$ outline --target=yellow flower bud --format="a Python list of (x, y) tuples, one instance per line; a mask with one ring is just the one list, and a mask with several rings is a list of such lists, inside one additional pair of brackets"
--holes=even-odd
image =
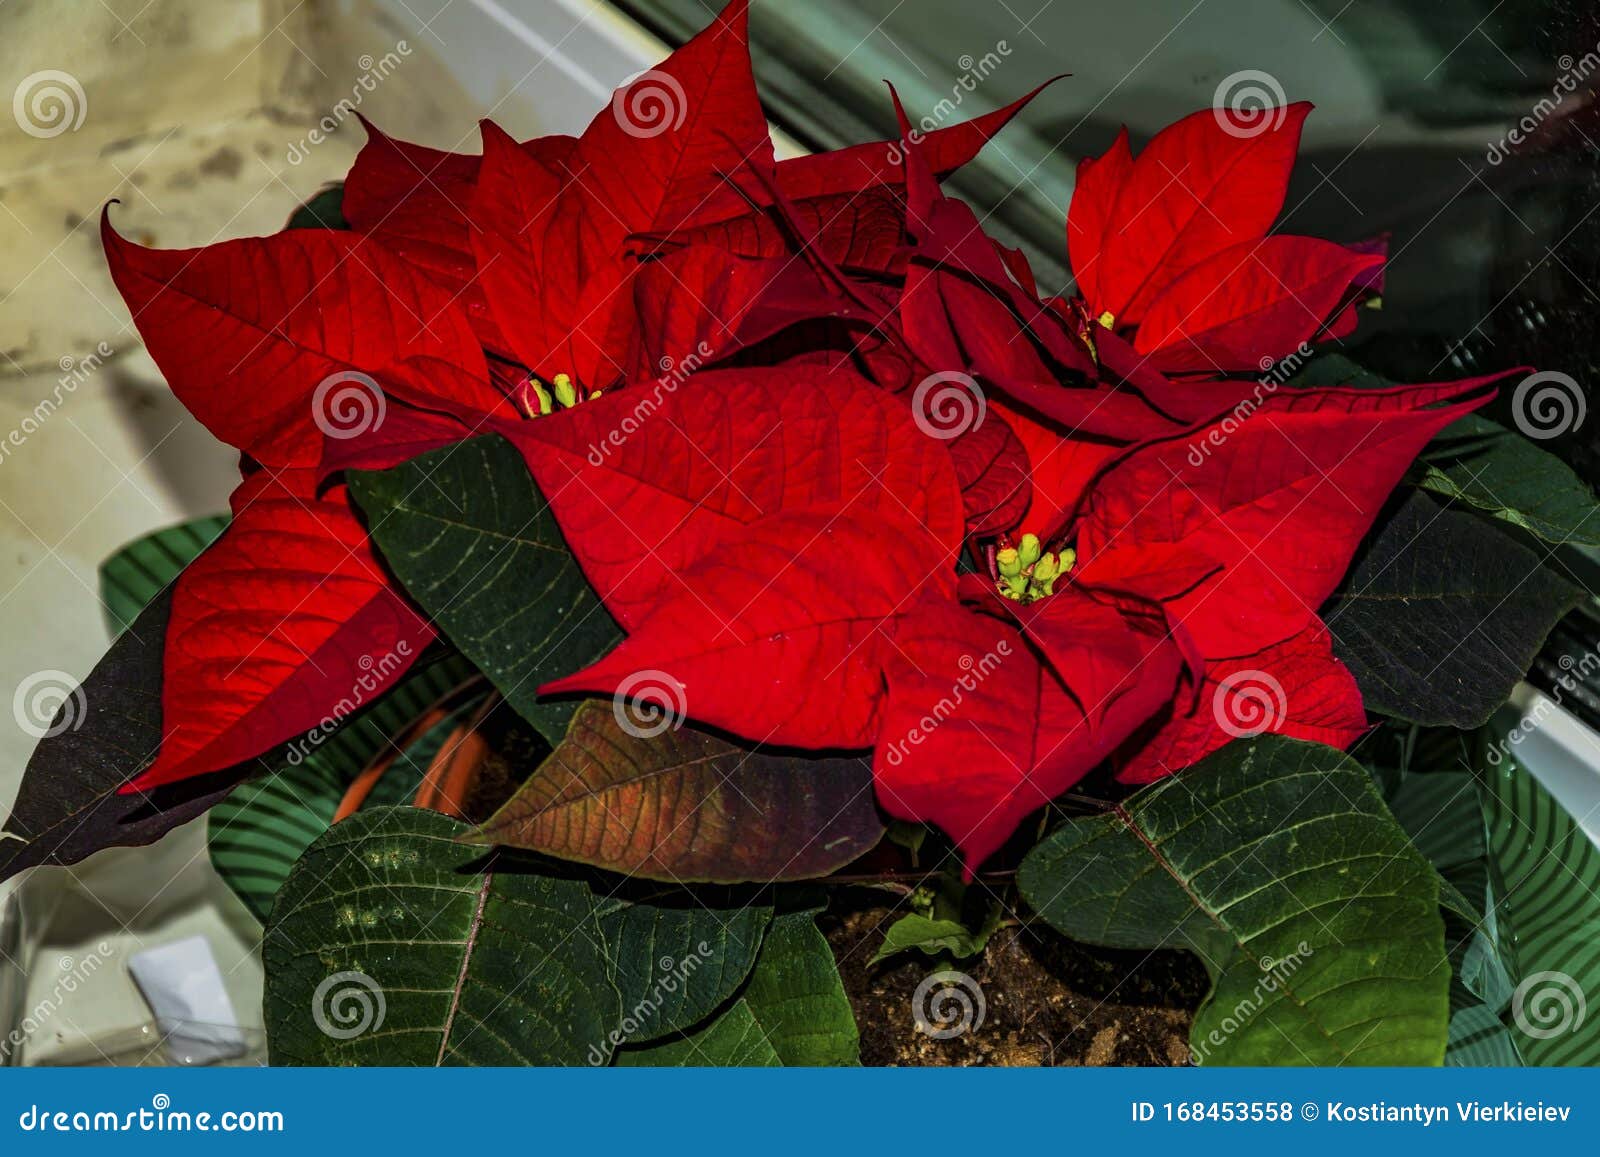
[(557, 373), (553, 381), (555, 400), (564, 408), (570, 408), (577, 403), (576, 391), (569, 375), (562, 373)]

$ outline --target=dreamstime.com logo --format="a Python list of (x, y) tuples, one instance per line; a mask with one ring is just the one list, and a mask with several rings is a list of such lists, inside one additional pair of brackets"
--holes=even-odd
[(681, 384), (697, 371), (715, 351), (709, 343), (702, 339), (691, 353), (679, 360), (664, 355), (657, 364), (660, 374), (652, 390), (647, 393), (640, 387), (629, 387), (628, 396), (639, 399), (604, 438), (588, 447), (587, 459), (592, 466), (601, 467), (613, 451), (620, 449), (654, 415), (666, 398), (674, 394)]
[(969, 654), (963, 654), (957, 662), (962, 672), (951, 686), (950, 691), (944, 696), (901, 738), (896, 739), (885, 746), (885, 757), (889, 765), (897, 767), (903, 762), (910, 748), (920, 746), (950, 717), (957, 714), (967, 695), (973, 692), (998, 669), (1004, 659), (1013, 653), (1009, 642), (1001, 640), (994, 649), (976, 660)]
[(671, 74), (652, 69), (629, 76), (617, 89), (612, 99), (612, 112), (623, 132), (636, 139), (650, 139), (681, 127), (687, 116), (687, 99), (682, 85)]
[(13, 92), (13, 113), (16, 123), (25, 133), (36, 138), (49, 139), (70, 131), (75, 132), (82, 126), (87, 114), (87, 97), (82, 85), (73, 75), (60, 70), (51, 69), (36, 72), (24, 77)]
[(1561, 71), (1548, 96), (1542, 98), (1497, 141), (1489, 143), (1485, 160), (1492, 166), (1498, 166), (1517, 148), (1532, 138), (1546, 120), (1554, 115), (1567, 98), (1583, 90), (1588, 79), (1600, 69), (1600, 43), (1577, 59), (1569, 54), (1558, 57), (1557, 64)]
[(173, 1110), (170, 1095), (157, 1092), (148, 1106), (124, 1112), (107, 1111), (57, 1110), (33, 1104), (19, 1115), (18, 1124), (22, 1131), (29, 1133), (177, 1133), (202, 1132), (247, 1133), (281, 1133), (285, 1131), (284, 1113), (279, 1111), (227, 1110), (219, 1113)]
[(65, 955), (59, 959), (59, 973), (50, 992), (28, 1009), (0, 1042), (0, 1064), (8, 1063), (16, 1050), (37, 1034), (115, 953), (110, 942), (102, 941), (80, 958)]
[(911, 403), (915, 423), (922, 432), (934, 438), (947, 441), (980, 427), (986, 415), (986, 400), (982, 389), (972, 376), (958, 371), (940, 371), (925, 377), (913, 391)]
[(322, 380), (314, 390), (312, 398), (313, 421), (323, 434), (335, 440), (348, 440), (379, 429), (386, 415), (386, 397), (378, 383), (370, 376), (359, 371), (347, 370), (330, 375)]
[(686, 686), (669, 673), (654, 668), (632, 673), (617, 686), (613, 701), (614, 716), (621, 730), (636, 738), (648, 739), (681, 727), (687, 715)]
[(370, 54), (363, 54), (356, 60), (361, 72), (352, 86), (349, 96), (341, 98), (301, 140), (290, 144), (285, 158), (292, 165), (297, 165), (304, 161), (313, 147), (320, 145), (339, 129), (381, 82), (391, 75), (413, 51), (404, 39), (397, 41), (395, 49), (385, 53), (381, 58), (375, 58)]
[(1570, 654), (1561, 654), (1556, 662), (1562, 673), (1504, 735), (1486, 749), (1484, 755), (1490, 766), (1499, 767), (1524, 740), (1535, 734), (1549, 717), (1560, 714), (1569, 695), (1580, 692), (1584, 683), (1600, 674), (1600, 652), (1590, 649), (1576, 659)]
[(23, 679), (14, 691), (13, 712), (16, 723), (24, 732), (37, 739), (53, 738), (69, 731), (77, 731), (82, 727), (87, 711), (86, 697), (79, 683), (65, 672), (52, 669), (35, 672)]
[(1518, 429), (1529, 438), (1536, 440), (1548, 440), (1576, 430), (1586, 419), (1586, 398), (1578, 382), (1569, 375), (1556, 371), (1543, 371), (1526, 376), (1516, 387), (1512, 396), (1513, 419)]
[[(949, 96), (941, 98), (905, 135), (905, 141), (917, 146), (932, 132), (955, 117), (963, 105), (967, 96), (975, 93), (980, 85), (997, 71), (1004, 59), (1012, 54), (1008, 41), (1002, 39), (997, 41), (994, 49), (975, 59), (970, 53), (960, 55), (956, 62), (961, 71), (951, 88)], [(905, 160), (901, 142), (897, 140), (890, 143), (887, 155), (890, 164), (898, 166)]]
[(986, 999), (979, 983), (968, 974), (953, 970), (942, 970), (925, 977), (913, 993), (912, 1004), (916, 1030), (934, 1040), (952, 1039), (980, 1029), (987, 1011)]
[(1203, 436), (1190, 444), (1187, 456), (1188, 463), (1195, 468), (1203, 466), (1211, 454), (1218, 449), (1291, 378), (1314, 352), (1308, 343), (1302, 342), (1298, 348), (1282, 358), (1263, 357), (1258, 364), (1261, 371), (1251, 395), (1239, 401), (1231, 411), (1210, 425)]
[(1234, 672), (1219, 682), (1212, 696), (1212, 709), (1215, 722), (1226, 733), (1236, 738), (1250, 738), (1271, 730), (1286, 718), (1288, 708), (1286, 694), (1281, 682), (1268, 672), (1253, 669)]
[(1207, 1056), (1252, 1020), (1264, 1006), (1269, 998), (1285, 987), (1287, 981), (1314, 952), (1306, 941), (1300, 941), (1293, 950), (1280, 958), (1264, 957), (1257, 963), (1262, 975), (1250, 992), (1240, 999), (1200, 1041), (1191, 1040), (1191, 1063), (1201, 1065)]
[(64, 354), (57, 363), (61, 372), (53, 389), (36, 403), (32, 410), (24, 414), (17, 424), (0, 439), (0, 465), (8, 460), (63, 407), (68, 397), (98, 372), (101, 366), (114, 352), (108, 343), (102, 341), (88, 355), (78, 358)]
[(332, 1039), (348, 1041), (380, 1028), (386, 1019), (387, 1005), (383, 989), (371, 976), (359, 971), (342, 971), (326, 977), (317, 987), (313, 995), (312, 1016), (318, 1029)]
[(1214, 117), (1223, 131), (1237, 138), (1251, 138), (1276, 129), (1282, 125), (1287, 115), (1287, 104), (1284, 88), (1274, 76), (1258, 70), (1241, 70), (1224, 78), (1215, 91), (1213, 101)]
[(609, 1033), (604, 1042), (591, 1046), (587, 1058), (591, 1066), (599, 1067), (606, 1065), (617, 1048), (633, 1037), (643, 1027), (652, 1023), (668, 997), (687, 987), (689, 981), (714, 953), (712, 946), (702, 939), (682, 960), (663, 955), (657, 962), (659, 975), (649, 992), (628, 1011), (620, 1025)]
[(410, 641), (402, 639), (398, 641), (393, 649), (376, 657), (370, 654), (361, 656), (357, 663), (360, 673), (348, 693), (340, 699), (318, 723), (289, 745), (285, 758), (290, 766), (298, 766), (336, 732), (346, 718), (358, 710), (374, 696), (389, 687), (415, 651)]
[(1583, 1025), (1586, 1015), (1586, 999), (1582, 988), (1572, 976), (1558, 971), (1543, 971), (1527, 976), (1514, 991), (1512, 1001), (1512, 1015), (1517, 1026), (1524, 1034), (1537, 1039), (1548, 1039), (1567, 1033), (1575, 1032)]

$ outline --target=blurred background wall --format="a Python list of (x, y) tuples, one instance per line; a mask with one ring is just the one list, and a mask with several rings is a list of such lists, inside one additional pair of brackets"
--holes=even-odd
[[(583, 0), (502, 5), (485, 0), (430, 5), (420, 0), (11, 0), (0, 8), (0, 95), (13, 98), (0, 120), (0, 658), (0, 692), (42, 673), (73, 681), (86, 677), (108, 644), (96, 590), (96, 568), (119, 545), (157, 527), (225, 510), (237, 460), (179, 407), (145, 352), (104, 267), (99, 218), (108, 202), (117, 230), (149, 246), (181, 248), (274, 231), (326, 182), (342, 178), (365, 138), (352, 107), (398, 136), (464, 152), (478, 149), (477, 119), (488, 114), (520, 136), (581, 130), (619, 79), (660, 59), (662, 44), (607, 6)], [(28, 1006), (56, 979), (49, 961), (84, 958), (105, 940), (118, 964), (132, 951), (200, 932), (212, 944), (240, 1014), (259, 1017), (258, 927), (209, 869), (201, 821), (171, 834), (157, 850), (112, 850), (70, 870), (34, 872), (22, 886), (25, 944), (0, 941), (0, 969), (30, 972)], [(90, 1060), (107, 1040), (138, 1045), (126, 1032), (147, 1014), (123, 967), (106, 967), (31, 1041), (29, 1061)], [(0, 808), (8, 808), (36, 738), (0, 716)]]

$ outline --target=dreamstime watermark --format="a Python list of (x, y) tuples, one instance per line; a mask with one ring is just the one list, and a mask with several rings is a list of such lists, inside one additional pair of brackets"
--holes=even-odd
[(1548, 440), (1574, 431), (1580, 427), (1586, 418), (1586, 398), (1578, 382), (1569, 375), (1556, 371), (1542, 371), (1526, 376), (1515, 388), (1511, 401), (1514, 423), (1525, 436), (1535, 440)]
[(1279, 359), (1263, 357), (1258, 364), (1261, 371), (1251, 395), (1237, 403), (1230, 412), (1209, 426), (1203, 436), (1190, 444), (1187, 459), (1191, 466), (1198, 468), (1237, 431), (1239, 427), (1291, 378), (1314, 352), (1308, 343), (1303, 342), (1295, 350)]
[(905, 758), (910, 748), (920, 746), (948, 719), (957, 713), (966, 696), (974, 692), (1000, 665), (1012, 652), (1011, 643), (1001, 640), (994, 649), (975, 660), (970, 654), (963, 654), (958, 661), (962, 673), (951, 686), (949, 693), (942, 697), (903, 737), (892, 742), (886, 747), (886, 758), (890, 766), (899, 766)]
[(285, 1119), (282, 1111), (226, 1110), (220, 1112), (173, 1110), (170, 1095), (158, 1093), (151, 1098), (150, 1106), (122, 1112), (103, 1110), (56, 1110), (33, 1103), (18, 1116), (18, 1126), (24, 1133), (189, 1133), (193, 1132), (252, 1133), (281, 1133), (285, 1131)]
[(714, 349), (703, 339), (691, 353), (678, 360), (664, 355), (657, 364), (660, 374), (653, 389), (647, 394), (636, 386), (629, 387), (628, 395), (640, 397), (633, 407), (604, 438), (588, 447), (587, 460), (594, 467), (602, 466), (611, 454), (622, 447), (654, 414), (668, 397), (672, 394), (713, 355)]
[(113, 946), (109, 942), (101, 941), (89, 952), (80, 958), (64, 956), (59, 961), (59, 975), (49, 993), (32, 1006), (0, 1041), (0, 1062), (8, 1062), (16, 1051), (49, 1022), (63, 1006), (67, 998), (76, 993), (114, 954)]
[(589, 1064), (596, 1067), (605, 1066), (616, 1049), (653, 1021), (669, 997), (686, 987), (691, 978), (714, 953), (714, 948), (702, 939), (682, 960), (662, 956), (656, 963), (659, 975), (649, 991), (626, 1012), (619, 1026), (611, 1031), (603, 1042), (591, 1045), (588, 1055)]
[(626, 733), (640, 739), (649, 739), (682, 726), (687, 714), (686, 686), (667, 672), (650, 669), (633, 673), (619, 683), (613, 698), (613, 714), (620, 728)]
[(1288, 708), (1286, 694), (1281, 682), (1268, 672), (1251, 669), (1233, 672), (1219, 682), (1213, 693), (1211, 707), (1215, 722), (1224, 732), (1236, 738), (1251, 738), (1273, 729), (1286, 718)]
[(1557, 62), (1561, 72), (1547, 97), (1543, 97), (1498, 140), (1490, 143), (1486, 152), (1486, 162), (1492, 166), (1497, 166), (1510, 156), (1513, 150), (1527, 141), (1549, 117), (1553, 115), (1567, 98), (1580, 90), (1586, 80), (1600, 68), (1600, 43), (1576, 60), (1570, 55), (1562, 55)]
[(1302, 939), (1292, 951), (1281, 958), (1264, 957), (1257, 963), (1262, 975), (1251, 991), (1239, 1000), (1223, 1017), (1221, 1021), (1198, 1042), (1191, 1040), (1190, 1062), (1199, 1066), (1212, 1051), (1221, 1046), (1234, 1034), (1250, 1022), (1260, 1011), (1268, 999), (1286, 986), (1286, 982), (1315, 951)]
[(1563, 654), (1556, 660), (1561, 673), (1547, 691), (1539, 696), (1533, 704), (1504, 735), (1486, 749), (1485, 758), (1491, 766), (1498, 767), (1527, 738), (1536, 732), (1550, 716), (1562, 713), (1567, 696), (1577, 691), (1583, 682), (1600, 675), (1600, 652), (1590, 649), (1576, 659), (1570, 654)]
[(916, 1030), (934, 1040), (952, 1039), (980, 1029), (986, 1016), (987, 1006), (983, 990), (976, 980), (968, 974), (953, 970), (941, 970), (924, 978), (914, 992), (912, 1000), (913, 1016)]
[(54, 738), (67, 732), (81, 730), (87, 713), (86, 697), (80, 684), (70, 675), (62, 671), (49, 669), (31, 673), (19, 683), (13, 695), (13, 712), (16, 723), (27, 734), (37, 739)]
[(387, 79), (412, 52), (409, 43), (403, 39), (396, 42), (395, 48), (376, 59), (370, 54), (362, 54), (357, 61), (361, 74), (353, 85), (349, 96), (341, 98), (316, 124), (305, 136), (289, 145), (286, 157), (290, 165), (298, 165), (308, 157), (311, 149), (323, 143), (336, 132), (383, 80)]
[(1586, 1017), (1586, 999), (1582, 988), (1572, 976), (1558, 971), (1541, 971), (1525, 977), (1512, 994), (1512, 1013), (1514, 1022), (1524, 1034), (1537, 1039), (1550, 1039), (1563, 1034), (1575, 1032), (1582, 1026)]
[(639, 139), (650, 139), (682, 127), (688, 112), (688, 102), (683, 88), (676, 78), (663, 71), (653, 69), (633, 74), (624, 80), (614, 93), (612, 101), (613, 114), (624, 134)]
[[(914, 145), (920, 144), (928, 135), (955, 117), (967, 97), (995, 72), (1012, 51), (1007, 40), (998, 40), (994, 48), (976, 60), (971, 54), (961, 54), (956, 63), (961, 71), (950, 91), (950, 95), (943, 98), (905, 134), (904, 141)], [(893, 141), (888, 146), (888, 160), (891, 165), (901, 165), (905, 156), (901, 141)]]
[(75, 393), (79, 387), (93, 376), (114, 350), (102, 340), (89, 355), (79, 358), (64, 354), (57, 363), (61, 373), (49, 395), (43, 398), (0, 441), (0, 464), (7, 460), (63, 406), (67, 397)]
[(403, 639), (397, 642), (393, 649), (379, 656), (365, 655), (356, 663), (360, 672), (349, 692), (333, 705), (329, 712), (302, 736), (289, 744), (285, 759), (290, 766), (298, 766), (337, 730), (345, 719), (391, 685), (394, 679), (408, 664), (414, 650), (411, 641)]
[(18, 126), (28, 135), (41, 139), (53, 138), (70, 131), (75, 132), (83, 125), (87, 114), (88, 100), (81, 83), (69, 73), (53, 68), (32, 73), (22, 79), (13, 93), (13, 115)]
[(387, 410), (385, 393), (371, 376), (359, 371), (347, 370), (330, 375), (322, 380), (314, 390), (312, 398), (313, 422), (323, 434), (335, 440), (348, 440), (378, 429), (383, 423)]
[(1258, 70), (1248, 69), (1232, 73), (1221, 81), (1213, 95), (1213, 111), (1217, 124), (1228, 134), (1237, 138), (1251, 138), (1276, 129), (1282, 125), (1287, 115), (1287, 102), (1285, 92), (1280, 82), (1271, 74)]
[(363, 972), (351, 970), (332, 974), (319, 983), (313, 994), (312, 1013), (314, 1023), (323, 1034), (335, 1040), (348, 1041), (380, 1028), (386, 1019), (387, 1005), (384, 990), (372, 977)]
[(941, 371), (926, 376), (913, 391), (911, 405), (915, 423), (923, 433), (943, 441), (951, 440), (980, 427), (986, 415), (986, 397), (974, 377), (959, 371)]

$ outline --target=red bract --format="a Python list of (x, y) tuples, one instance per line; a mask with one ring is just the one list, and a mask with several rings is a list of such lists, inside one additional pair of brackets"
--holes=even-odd
[(1384, 260), (1382, 253), (1361, 251), (1310, 238), (1266, 235), (1281, 210), (1303, 122), (1312, 106), (1302, 102), (1246, 120), (1228, 109), (1202, 110), (1164, 129), (1134, 158), (1125, 129), (1104, 155), (1081, 162), (1068, 220), (1068, 250), (1086, 315), (1104, 328), (1131, 335), (1135, 350), (1161, 371), (1255, 372), (1312, 339)]
[(233, 496), (233, 519), (222, 540), (185, 570), (176, 592), (167, 637), (164, 677), (164, 739), (158, 758), (129, 786), (143, 790), (242, 762), (289, 737), (332, 723), (379, 695), (404, 673), (434, 636), (434, 630), (389, 583), (340, 488), (318, 498), (312, 470), (289, 470), (276, 475), (263, 469), (246, 478)]
[[(908, 182), (911, 250), (895, 312), (912, 359), (939, 379), (958, 373), (1006, 393), (989, 414), (1019, 432), (1031, 463), (1029, 519), (1061, 546), (1077, 546), (1076, 568), (1052, 552), (1050, 567), (1067, 571), (1017, 601), (999, 598), (991, 580), (968, 577), (953, 598), (938, 565), (931, 574), (900, 554), (905, 525), (871, 561), (846, 507), (771, 524), (753, 551), (713, 551), (685, 583), (637, 616), (635, 632), (616, 654), (551, 689), (616, 691), (639, 669), (661, 670), (686, 686), (689, 713), (759, 741), (853, 745), (876, 718), (875, 773), (882, 805), (903, 818), (937, 821), (959, 844), (970, 868), (992, 853), (1026, 815), (1110, 758), (1132, 782), (1179, 770), (1235, 736), (1270, 731), (1346, 746), (1366, 728), (1359, 693), (1316, 616), (1384, 501), (1418, 451), (1436, 432), (1488, 398), (1487, 380), (1389, 390), (1283, 390), (1249, 381), (1175, 387), (1114, 332), (1073, 333), (1070, 313), (1039, 302), (965, 208), (934, 191), (912, 149)], [(816, 671), (852, 702), (831, 730), (813, 719)], [(860, 604), (836, 601), (854, 566), (862, 571)], [(896, 602), (879, 566), (888, 554), (906, 592)], [(581, 554), (585, 522), (556, 506)], [(786, 569), (771, 536), (791, 526)], [(730, 471), (738, 449), (729, 446), (713, 473)]]
[[(383, 468), (490, 428), (510, 431), (540, 407), (528, 370), (575, 377), (575, 392), (661, 376), (654, 388), (674, 388), (699, 365), (833, 304), (806, 265), (684, 243), (686, 229), (731, 229), (766, 201), (760, 180), (776, 178), (811, 206), (861, 193), (885, 209), (899, 202), (889, 145), (869, 145), (774, 166), (747, 59), (745, 3), (739, 0), (706, 32), (622, 91), (580, 138), (550, 137), (519, 145), (485, 125), (485, 158), (461, 156), (393, 140), (373, 130), (346, 183), (343, 209), (355, 232), (298, 230), (184, 251), (146, 250), (103, 228), (110, 269), (150, 350), (178, 397), (215, 433), (262, 467), (239, 487), (233, 524), (176, 586), (163, 689), (166, 743), (134, 788), (203, 774), (257, 754), (322, 722), (333, 707), (378, 694), (405, 670), (429, 634), (377, 563), (341, 488), (316, 489), (346, 468)], [(929, 135), (944, 170), (965, 162), (1021, 105)], [(802, 481), (807, 463), (794, 463), (790, 483), (828, 497), (840, 481)], [(882, 255), (888, 251), (831, 223), (839, 244)], [(859, 468), (866, 446), (840, 442), (844, 474)], [(765, 298), (767, 310), (742, 333), (746, 311)], [(960, 529), (956, 515), (939, 531), (952, 547)], [(775, 415), (806, 399), (770, 399)], [(559, 436), (545, 433), (527, 444), (557, 445)]]
[[(961, 126), (777, 164), (750, 74), (744, 2), (627, 88), (579, 136), (518, 143), (486, 123), (480, 159), (370, 136), (345, 189), (351, 234), (299, 231), (183, 252), (145, 251), (104, 230), (114, 277), (175, 393), (248, 460), (230, 528), (177, 582), (162, 686), (166, 741), (138, 788), (235, 765), (383, 691), (433, 635), (381, 567), (337, 477), (341, 469), (386, 467), (479, 432), (498, 432), (519, 448), (586, 576), (627, 637), (610, 654), (545, 691), (623, 693), (643, 671), (679, 685), (690, 717), (771, 746), (872, 751), (879, 800), (895, 816), (938, 823), (958, 844), (969, 871), (1003, 844), (1025, 816), (1106, 763), (1135, 783), (1185, 767), (1236, 735), (1268, 730), (1345, 746), (1366, 727), (1359, 693), (1317, 615), (1404, 469), (1436, 431), (1488, 398), (1488, 380), (1384, 390), (1299, 390), (1233, 376), (1354, 323), (1353, 301), (1377, 287), (1382, 251), (1267, 233), (1281, 209), (1306, 104), (1240, 123), (1207, 109), (1163, 131), (1135, 158), (1125, 137), (1080, 168), (1067, 239), (1081, 297), (1042, 299), (1024, 258), (986, 237), (974, 212), (939, 189), (1029, 98)], [(956, 574), (962, 551), (981, 573)]]
[(481, 350), (447, 292), (371, 241), (333, 232), (302, 230), (188, 251), (147, 250), (121, 239), (106, 218), (102, 232), (114, 279), (171, 388), (212, 431), (260, 464), (233, 496), (234, 522), (177, 583), (168, 633), (163, 691), (164, 743), (154, 763), (129, 785), (137, 790), (231, 766), (324, 721), (338, 704), (371, 699), (405, 672), (432, 634), (382, 572), (341, 489), (318, 496), (315, 473), (325, 445), (397, 437), (423, 448), (459, 440), (470, 428), (433, 410), (494, 412), (504, 401), (490, 386)]

